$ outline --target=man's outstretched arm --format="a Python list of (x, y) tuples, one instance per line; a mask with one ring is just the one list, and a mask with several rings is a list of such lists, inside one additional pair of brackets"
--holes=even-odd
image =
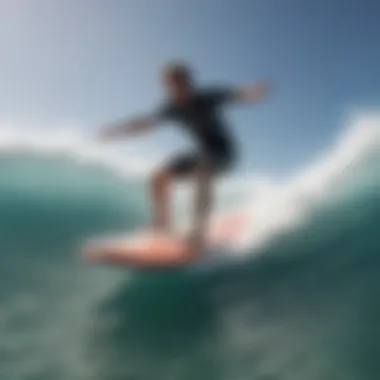
[(155, 125), (157, 121), (155, 117), (149, 116), (141, 116), (129, 120), (112, 124), (104, 127), (99, 133), (98, 138), (100, 141), (105, 142), (117, 140), (126, 136), (132, 136), (146, 131), (150, 129)]

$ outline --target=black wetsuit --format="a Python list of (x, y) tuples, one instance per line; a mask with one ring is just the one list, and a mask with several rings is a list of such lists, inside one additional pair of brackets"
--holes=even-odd
[(169, 103), (160, 107), (155, 116), (159, 121), (173, 121), (178, 122), (185, 127), (188, 132), (194, 137), (198, 148), (196, 152), (188, 153), (175, 157), (169, 164), (169, 168), (174, 175), (179, 176), (185, 176), (192, 173), (197, 166), (201, 163), (207, 163), (215, 173), (219, 173), (229, 168), (234, 161), (235, 153), (234, 145), (226, 129), (225, 124), (220, 114), (220, 106), (234, 99), (234, 95), (232, 91), (228, 89), (220, 89), (212, 90), (199, 90), (193, 92), (186, 104), (182, 104)]

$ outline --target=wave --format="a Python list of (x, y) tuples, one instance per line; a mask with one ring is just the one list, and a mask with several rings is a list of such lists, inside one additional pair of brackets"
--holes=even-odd
[[(218, 188), (218, 213), (237, 212), (250, 216), (251, 226), (235, 251), (229, 253), (235, 264), (203, 276), (198, 272), (133, 273), (87, 265), (78, 258), (78, 244), (91, 235), (131, 230), (143, 225), (149, 216), (149, 199), (145, 185), (146, 173), (157, 161), (130, 172), (123, 152), (88, 144), (86, 137), (75, 133), (66, 139), (54, 133), (38, 132), (3, 134), (0, 151), (0, 324), (5, 327), (0, 344), (0, 358), (6, 364), (0, 367), (0, 378), (72, 378), (97, 379), (142, 378), (274, 379), (284, 377), (314, 380), (324, 378), (344, 379), (350, 378), (378, 379), (377, 350), (379, 243), (380, 204), (379, 137), (380, 117), (374, 115), (355, 118), (334, 143), (311, 164), (303, 167), (293, 176), (286, 179), (258, 178), (251, 173), (223, 180)], [(185, 187), (178, 190), (178, 218), (184, 217), (190, 189)]]
[[(157, 157), (143, 161), (130, 154), (126, 161), (125, 152), (90, 142), (89, 137), (67, 128), (52, 132), (31, 130), (25, 131), (3, 128), (0, 133), (0, 201), (3, 205), (3, 217), (19, 214), (23, 220), (21, 208), (25, 210), (25, 201), (35, 211), (59, 213), (71, 209), (73, 218), (79, 221), (83, 217), (105, 212), (98, 206), (111, 207), (130, 214), (130, 208), (134, 209), (134, 215), (142, 214), (146, 218), (149, 212), (149, 198), (144, 183), (147, 173), (160, 161)], [(332, 203), (339, 204), (347, 197), (377, 189), (379, 185), (380, 131), (380, 115), (359, 115), (351, 119), (349, 126), (337, 137), (336, 141), (311, 164), (302, 167), (292, 177), (282, 180), (256, 177), (252, 174), (241, 174), (221, 181), (217, 194), (217, 214), (229, 212), (243, 213), (250, 222), (247, 232), (238, 243), (237, 251), (252, 253), (252, 249), (272, 241), (276, 236), (298, 228), (310, 218), (315, 210), (330, 209)], [(186, 219), (189, 202), (189, 187), (179, 186), (176, 196), (176, 217), (180, 222)], [(38, 212), (34, 217), (34, 223), (38, 223)]]

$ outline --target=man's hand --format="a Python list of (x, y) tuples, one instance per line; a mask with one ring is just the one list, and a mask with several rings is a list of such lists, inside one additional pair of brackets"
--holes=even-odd
[(102, 143), (106, 143), (113, 140), (119, 135), (120, 135), (120, 127), (114, 125), (112, 126), (107, 126), (103, 128), (102, 128), (97, 137), (97, 141)]
[(256, 101), (258, 101), (262, 99), (266, 96), (267, 96), (270, 91), (271, 87), (269, 81), (264, 81), (257, 84), (249, 86), (242, 87), (237, 89), (236, 91), (238, 100), (249, 102)]

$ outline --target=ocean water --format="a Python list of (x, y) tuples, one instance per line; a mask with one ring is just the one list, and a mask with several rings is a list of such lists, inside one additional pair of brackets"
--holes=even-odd
[[(80, 247), (88, 237), (123, 231), (127, 233), (143, 226), (149, 218), (149, 205), (144, 178), (124, 166), (122, 156), (104, 154), (80, 144), (75, 138), (33, 133), (27, 135), (4, 132), (0, 149), (0, 380), (106, 380), (195, 379), (214, 380), (376, 380), (380, 378), (379, 354), (380, 350), (380, 118), (374, 116), (355, 119), (321, 155), (287, 179), (257, 178), (253, 173), (221, 184), (218, 196), (219, 213), (229, 205), (253, 217), (249, 232), (229, 255), (225, 265), (210, 270), (134, 271), (85, 263), (80, 256)], [(186, 217), (184, 194), (178, 197), (178, 218)]]

